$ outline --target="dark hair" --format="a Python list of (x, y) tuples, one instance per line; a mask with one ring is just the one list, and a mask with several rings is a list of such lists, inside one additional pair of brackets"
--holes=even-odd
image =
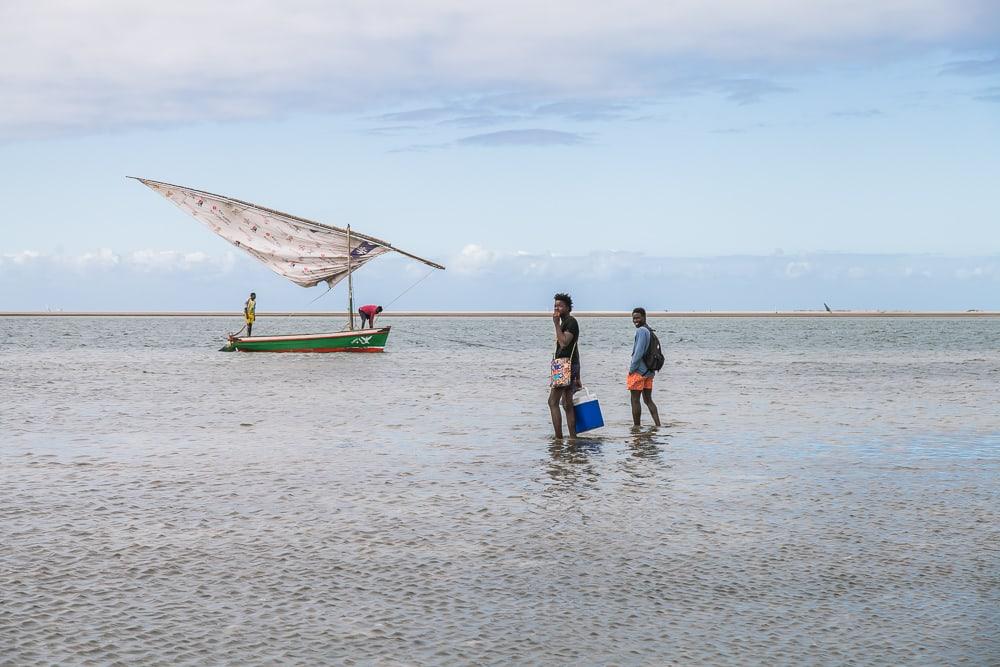
[(567, 310), (570, 312), (572, 311), (573, 303), (571, 296), (565, 293), (556, 293), (553, 298), (556, 301), (562, 301), (567, 306)]
[(255, 298), (256, 296), (254, 292), (251, 292), (250, 296), (251, 298)]
[(377, 306), (376, 313), (381, 313), (383, 310), (382, 306)]
[(632, 311), (633, 316), (637, 313), (641, 314), (644, 318), (645, 318), (647, 314), (645, 309), (642, 307), (635, 307)]

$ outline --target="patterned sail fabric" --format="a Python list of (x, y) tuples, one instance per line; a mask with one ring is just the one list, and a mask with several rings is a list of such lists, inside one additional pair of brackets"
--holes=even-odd
[(351, 231), (351, 241), (349, 250), (347, 230), (325, 225), (237, 200), (192, 189), (144, 179), (137, 179), (204, 224), (215, 233), (256, 258), (280, 275), (303, 287), (312, 287), (323, 281), (331, 287), (347, 276), (349, 251), (351, 270), (356, 270), (372, 259), (393, 249), (388, 243)]

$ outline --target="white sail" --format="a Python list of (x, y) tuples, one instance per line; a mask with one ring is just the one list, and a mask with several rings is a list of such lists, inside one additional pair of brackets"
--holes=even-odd
[(445, 267), (394, 248), (388, 243), (351, 230), (349, 248), (347, 230), (315, 222), (238, 200), (185, 187), (139, 178), (140, 182), (169, 200), (235, 246), (245, 251), (282, 276), (303, 287), (312, 287), (324, 281), (331, 287), (348, 275), (348, 256), (352, 272), (372, 259), (386, 252), (396, 251), (441, 270)]

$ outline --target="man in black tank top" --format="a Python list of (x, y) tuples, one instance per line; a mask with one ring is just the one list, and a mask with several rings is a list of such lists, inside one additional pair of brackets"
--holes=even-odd
[(570, 315), (572, 308), (572, 298), (567, 294), (559, 293), (554, 296), (553, 322), (556, 342), (555, 358), (569, 358), (571, 362), (571, 380), (568, 387), (551, 387), (548, 403), (556, 438), (563, 438), (560, 404), (565, 412), (568, 431), (571, 439), (576, 438), (576, 427), (572, 396), (575, 391), (581, 387), (579, 352), (577, 344), (580, 332), (577, 320)]

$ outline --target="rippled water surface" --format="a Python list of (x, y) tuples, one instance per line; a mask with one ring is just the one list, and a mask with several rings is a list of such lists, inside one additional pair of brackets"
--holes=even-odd
[[(241, 323), (217, 318), (0, 318), (0, 664), (860, 664), (1000, 664), (1000, 408), (1000, 321), (991, 319), (674, 319), (654, 321), (669, 359), (654, 388), (664, 428), (632, 430), (624, 377), (633, 332), (629, 319), (581, 318), (583, 379), (599, 396), (608, 426), (572, 445), (553, 441), (545, 401), (551, 323), (543, 319), (397, 319), (383, 355), (221, 354), (221, 334)], [(330, 330), (329, 321), (262, 318), (257, 333)]]

